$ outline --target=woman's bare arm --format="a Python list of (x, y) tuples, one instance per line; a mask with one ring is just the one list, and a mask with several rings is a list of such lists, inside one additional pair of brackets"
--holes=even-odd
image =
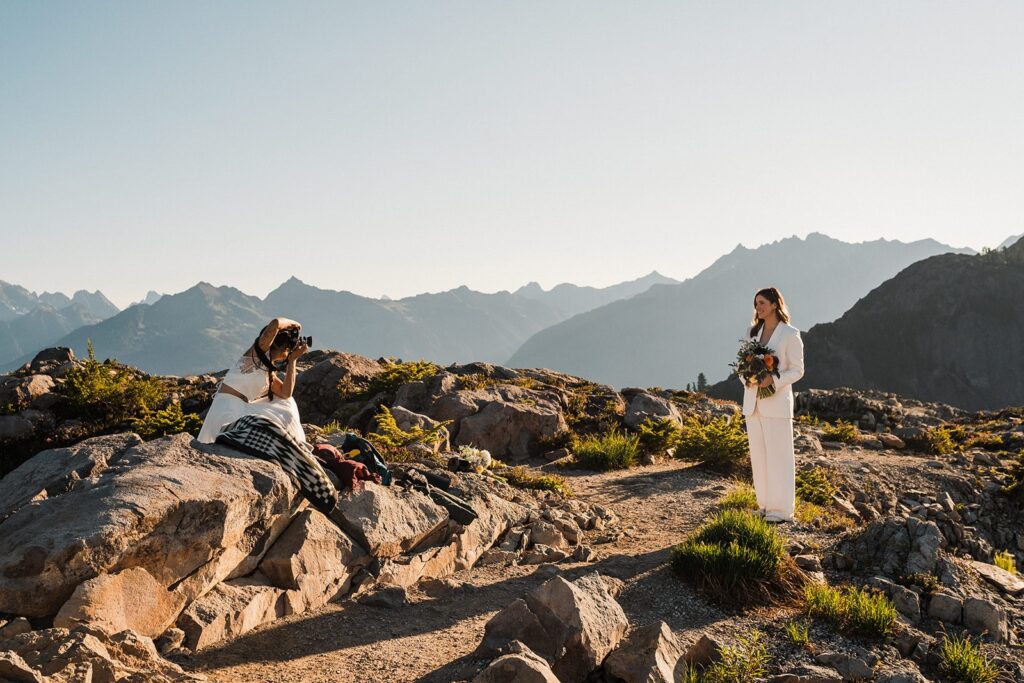
[(282, 399), (286, 399), (292, 396), (294, 389), (297, 371), (297, 359), (309, 350), (305, 342), (300, 342), (292, 351), (287, 358), (287, 361), (284, 381), (280, 380), (275, 374), (272, 379), (272, 390), (275, 395)]

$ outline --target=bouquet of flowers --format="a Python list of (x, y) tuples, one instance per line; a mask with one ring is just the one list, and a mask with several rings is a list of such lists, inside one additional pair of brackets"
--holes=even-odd
[[(778, 369), (779, 359), (772, 350), (754, 339), (749, 340), (741, 340), (741, 345), (735, 362), (730, 365), (749, 388), (757, 385), (765, 378), (769, 376), (779, 377), (780, 373)], [(777, 392), (773, 384), (765, 387), (758, 386), (758, 398), (766, 398), (772, 396)]]

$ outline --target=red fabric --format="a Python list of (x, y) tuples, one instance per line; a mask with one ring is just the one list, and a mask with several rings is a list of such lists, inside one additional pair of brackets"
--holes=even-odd
[(375, 473), (371, 473), (365, 465), (356, 461), (346, 459), (337, 448), (329, 444), (318, 444), (314, 447), (313, 454), (326, 468), (337, 476), (340, 482), (342, 489), (349, 488), (354, 492), (362, 489), (361, 481), (373, 481), (381, 484), (381, 477)]

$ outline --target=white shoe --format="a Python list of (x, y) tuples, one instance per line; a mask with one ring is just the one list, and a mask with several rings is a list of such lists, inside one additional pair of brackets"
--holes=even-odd
[(773, 524), (792, 523), (793, 520), (790, 518), (786, 518), (779, 515), (773, 514), (766, 514), (764, 518), (766, 522)]

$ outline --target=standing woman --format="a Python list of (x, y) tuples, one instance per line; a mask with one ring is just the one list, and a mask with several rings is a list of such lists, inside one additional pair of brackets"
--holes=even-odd
[(743, 408), (748, 434), (753, 480), (759, 506), (769, 522), (788, 522), (793, 520), (795, 500), (795, 461), (793, 428), (792, 424), (794, 399), (791, 385), (804, 375), (803, 344), (798, 330), (789, 324), (790, 318), (783, 296), (775, 287), (768, 287), (757, 292), (754, 299), (754, 316), (749, 333), (750, 338), (771, 349), (778, 360), (779, 377), (768, 376), (760, 382), (760, 387), (775, 386), (775, 394), (765, 398), (758, 398), (758, 385), (745, 386)]

